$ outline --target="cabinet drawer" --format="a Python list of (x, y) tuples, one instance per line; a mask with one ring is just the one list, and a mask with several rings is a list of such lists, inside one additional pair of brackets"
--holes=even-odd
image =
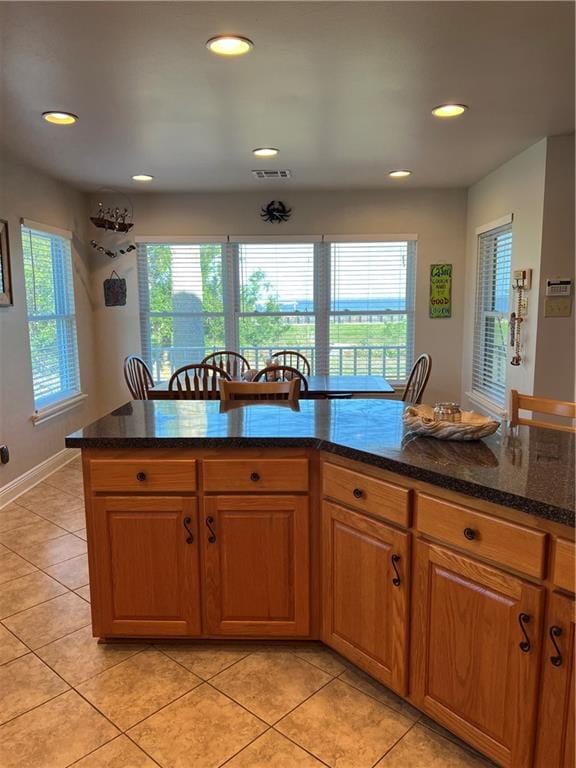
[(96, 459), (90, 461), (90, 470), (91, 486), (93, 491), (122, 492), (190, 492), (195, 491), (197, 487), (196, 470), (196, 461), (191, 459), (181, 460), (136, 459), (124, 460), (116, 458), (112, 460)]
[(203, 486), (205, 491), (248, 492), (275, 492), (303, 492), (308, 490), (308, 459), (258, 459), (213, 459), (203, 461)]
[(516, 570), (541, 579), (544, 575), (546, 533), (533, 530), (454, 504), (422, 494), (417, 494), (417, 529), (425, 534)]
[(340, 502), (364, 512), (389, 520), (406, 527), (409, 523), (409, 500), (411, 491), (360, 473), (329, 463), (323, 463), (323, 494)]
[(576, 556), (576, 546), (574, 542), (563, 539), (556, 539), (554, 546), (554, 563), (552, 579), (555, 586), (570, 592), (575, 592)]

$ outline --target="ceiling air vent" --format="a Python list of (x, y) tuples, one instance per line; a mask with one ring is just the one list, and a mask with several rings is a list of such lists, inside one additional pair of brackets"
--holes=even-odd
[(291, 171), (288, 169), (283, 169), (279, 170), (252, 170), (252, 174), (255, 178), (265, 180), (269, 180), (286, 179), (291, 178)]

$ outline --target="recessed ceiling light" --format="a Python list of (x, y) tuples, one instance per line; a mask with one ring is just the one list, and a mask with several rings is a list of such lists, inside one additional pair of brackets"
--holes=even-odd
[(393, 178), (404, 178), (410, 176), (412, 173), (412, 171), (405, 169), (397, 169), (399, 170), (394, 170), (390, 171), (388, 175)]
[(214, 53), (226, 56), (237, 56), (242, 55), (248, 52), (254, 47), (254, 43), (247, 38), (235, 35), (221, 35), (209, 39), (206, 44), (207, 48)]
[(133, 181), (144, 182), (148, 182), (153, 180), (154, 176), (147, 174), (137, 174), (132, 176)]
[(279, 154), (279, 149), (270, 147), (261, 147), (253, 150), (252, 151), (255, 156), (262, 157), (270, 157), (275, 156)]
[(452, 104), (451, 103), (437, 106), (432, 110), (432, 114), (437, 117), (442, 118), (450, 118), (457, 117), (463, 114), (468, 108), (466, 105), (460, 104)]
[(52, 124), (59, 125), (72, 125), (78, 121), (78, 117), (72, 113), (57, 111), (48, 111), (41, 113), (44, 120)]

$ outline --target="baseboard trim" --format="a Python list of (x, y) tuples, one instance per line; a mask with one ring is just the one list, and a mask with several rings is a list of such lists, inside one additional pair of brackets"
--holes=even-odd
[(45, 479), (50, 475), (77, 457), (79, 453), (78, 449), (65, 448), (0, 488), (0, 510), (9, 503), (15, 500), (21, 495)]

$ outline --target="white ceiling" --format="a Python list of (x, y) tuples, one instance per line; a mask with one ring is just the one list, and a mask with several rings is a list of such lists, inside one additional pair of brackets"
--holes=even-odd
[[(293, 188), (339, 188), (467, 186), (542, 137), (574, 130), (574, 4), (570, 2), (308, 2), (0, 2), (3, 140), (10, 149), (46, 171), (86, 190), (102, 186), (153, 191), (178, 191), (258, 189), (268, 183), (252, 179), (252, 168), (291, 168), (294, 178), (284, 183)], [(236, 60), (216, 57), (204, 47), (208, 37), (230, 31), (252, 38), (256, 49)], [(431, 117), (430, 108), (447, 100), (470, 104), (470, 111), (461, 119), (445, 123)], [(39, 119), (42, 111), (59, 108), (79, 114), (80, 122), (72, 128), (51, 127)], [(264, 144), (281, 148), (278, 159), (254, 159), (250, 149)], [(388, 169), (410, 167), (414, 176), (402, 182), (387, 179)], [(137, 171), (155, 174), (155, 182), (145, 187), (129, 180)]]

